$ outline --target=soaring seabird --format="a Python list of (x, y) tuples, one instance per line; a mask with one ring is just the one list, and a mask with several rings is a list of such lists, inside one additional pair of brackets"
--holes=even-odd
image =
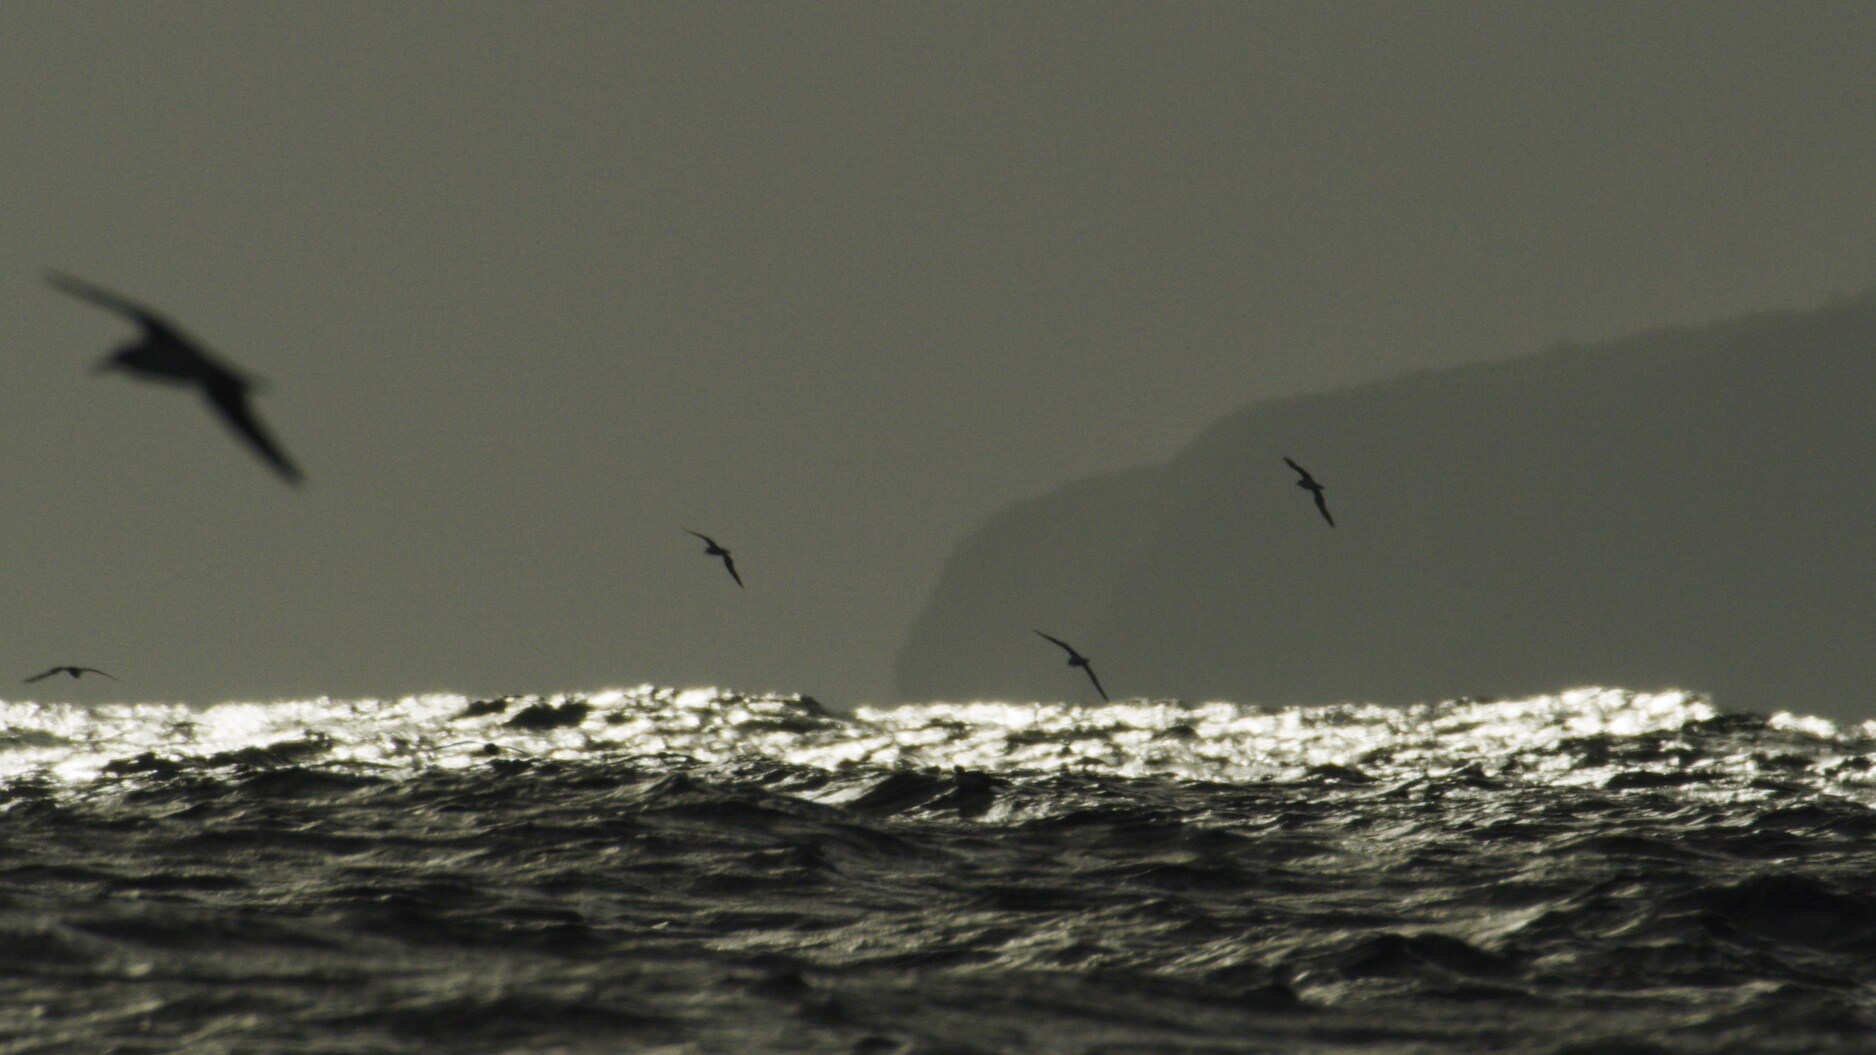
[(729, 550), (718, 544), (715, 540), (708, 536), (690, 529), (683, 529), (706, 543), (705, 555), (721, 557), (727, 570), (740, 588), (744, 585), (735, 567)]
[(1313, 493), (1315, 504), (1330, 527), (1334, 528), (1334, 522), (1327, 506), (1323, 486), (1313, 478), (1309, 472), (1288, 457), (1283, 457), (1284, 462), (1300, 475), (1297, 486)]
[(1091, 666), (1090, 660), (1067, 643), (1036, 629), (1035, 633), (1058, 646), (1068, 653), (1068, 666), (1079, 667), (1085, 671), (1104, 701), (1111, 702), (1110, 698), (1103, 688)]
[(23, 683), (34, 683), (57, 674), (64, 673), (75, 679), (86, 673), (95, 673), (117, 681), (114, 676), (96, 668), (67, 665), (53, 667), (39, 674), (23, 679)]
[(53, 287), (129, 317), (141, 327), (140, 340), (123, 346), (99, 364), (99, 371), (120, 370), (145, 380), (197, 387), (223, 421), (290, 483), (298, 484), (302, 474), (256, 417), (249, 402), (253, 382), (210, 356), (199, 344), (162, 317), (137, 304), (69, 276), (53, 273), (48, 278)]

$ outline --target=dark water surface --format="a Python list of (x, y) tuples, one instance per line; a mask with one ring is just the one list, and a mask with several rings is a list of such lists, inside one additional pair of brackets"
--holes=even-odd
[(1859, 1052), (1876, 1050), (1876, 732), (1803, 718), (1718, 714), (1696, 696), (1585, 690), (1537, 700), (1270, 710), (1219, 704), (931, 705), (838, 718), (797, 700), (644, 690), (536, 700), (308, 701), (209, 708), (0, 706), (0, 1052), (1534, 1052)]

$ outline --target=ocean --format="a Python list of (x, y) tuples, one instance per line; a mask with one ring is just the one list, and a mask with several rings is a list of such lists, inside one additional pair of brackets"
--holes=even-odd
[(644, 688), (536, 697), (286, 701), (212, 706), (0, 704), (0, 1053), (804, 1052), (827, 1053), (1517, 1053), (1868, 1052), (1876, 1048), (1876, 722), (1848, 728), (1799, 714), (1724, 713), (1694, 693), (1581, 689), (1521, 700), (1463, 699), (1412, 707), (1260, 707), (1227, 703), (936, 703), (838, 714), (800, 697)]

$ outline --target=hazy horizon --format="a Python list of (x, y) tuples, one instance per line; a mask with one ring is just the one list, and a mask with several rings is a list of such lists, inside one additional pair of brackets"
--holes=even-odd
[[(1457, 697), (1514, 699), (1576, 686), (1698, 690), (1723, 709), (1871, 719), (1876, 622), (1868, 525), (1876, 516), (1876, 451), (1868, 443), (1868, 406), (1876, 381), (1876, 290), (1807, 311), (1760, 312), (1700, 327), (1680, 327), (1250, 406), (1220, 421), (1165, 465), (1073, 482), (1042, 498), (1010, 505), (958, 547), (898, 659), (898, 690), (907, 699), (1028, 699), (1065, 688), (1059, 671), (1040, 663), (1022, 628), (1044, 620), (1074, 637), (1119, 694), (1284, 705), (1424, 703)], [(1305, 451), (1336, 517), (1330, 528), (1282, 463), (1286, 451)], [(1828, 466), (1828, 487), (1793, 467)]]

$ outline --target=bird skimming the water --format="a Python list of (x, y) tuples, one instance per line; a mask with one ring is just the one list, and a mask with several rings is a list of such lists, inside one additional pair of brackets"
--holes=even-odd
[(67, 674), (74, 679), (80, 678), (82, 674), (89, 673), (99, 674), (112, 680), (118, 680), (114, 676), (96, 668), (67, 665), (53, 667), (39, 674), (23, 679), (23, 683), (34, 683), (60, 673)]
[(1323, 485), (1316, 481), (1307, 470), (1288, 457), (1283, 457), (1284, 462), (1301, 476), (1296, 486), (1312, 492), (1316, 506), (1330, 527), (1334, 528), (1334, 522), (1327, 506)]
[(141, 327), (141, 339), (120, 348), (98, 365), (99, 371), (121, 370), (145, 380), (198, 387), (219, 417), (290, 483), (299, 484), (302, 474), (258, 420), (249, 402), (253, 382), (208, 355), (198, 343), (157, 314), (139, 305), (69, 276), (53, 273), (47, 279), (60, 290), (129, 317)]
[(702, 540), (706, 543), (705, 555), (721, 557), (728, 572), (740, 588), (744, 585), (735, 567), (729, 550), (723, 547), (710, 537), (690, 529), (683, 529), (689, 533)]
[(1112, 702), (1092, 668), (1090, 660), (1067, 643), (1039, 630), (1034, 630), (1038, 635), (1060, 647), (1068, 653), (1068, 666), (1079, 667), (1085, 671), (1104, 701)]

